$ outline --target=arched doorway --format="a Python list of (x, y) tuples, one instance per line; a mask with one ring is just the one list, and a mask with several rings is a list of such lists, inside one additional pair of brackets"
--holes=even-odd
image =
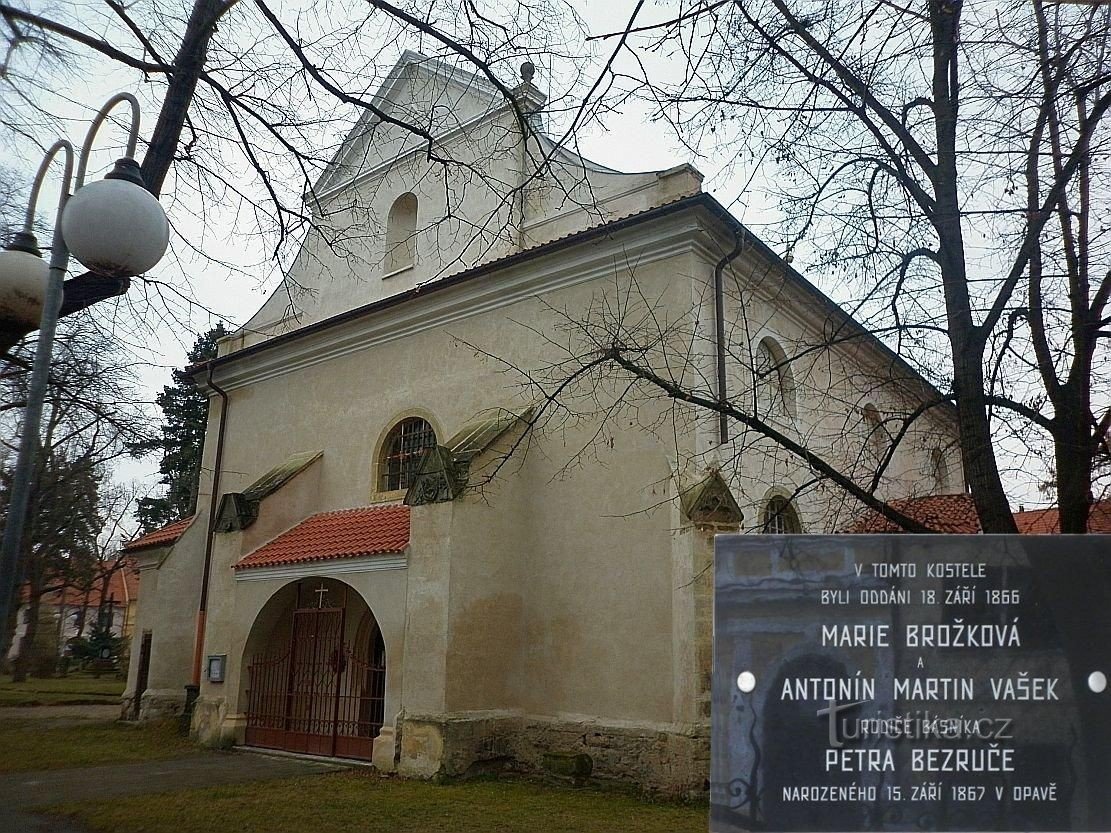
[(346, 584), (332, 579), (310, 578), (285, 586), (268, 601), (254, 623), (245, 653), (246, 744), (311, 754), (371, 760), (374, 740), (383, 725), (385, 690), (385, 646), (377, 621), (361, 596)]

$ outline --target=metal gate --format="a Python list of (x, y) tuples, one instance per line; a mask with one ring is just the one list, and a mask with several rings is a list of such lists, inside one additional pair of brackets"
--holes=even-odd
[(255, 654), (248, 667), (246, 744), (318, 755), (371, 759), (374, 739), (382, 727), (384, 708), (385, 666), (384, 645), (378, 627), (370, 644), (352, 646), (344, 642), (345, 608), (300, 608), (293, 611), (292, 634), (288, 648)]

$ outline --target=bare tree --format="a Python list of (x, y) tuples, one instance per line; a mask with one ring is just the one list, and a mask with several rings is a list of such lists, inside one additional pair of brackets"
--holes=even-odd
[[(96, 579), (102, 554), (98, 540), (104, 531), (106, 500), (112, 493), (105, 482), (114, 459), (126, 453), (123, 440), (140, 436), (148, 430), (141, 403), (137, 400), (129, 357), (110, 335), (98, 329), (86, 314), (69, 320), (60, 335), (47, 394), (47, 405), (28, 514), (29, 522), (19, 563), (19, 580), (13, 592), (27, 594), (27, 631), (14, 667), (14, 677), (23, 678), (32, 663), (40, 600), (49, 592), (80, 587)], [(4, 393), (0, 413), (0, 448), (15, 449), (27, 376), (18, 369), (29, 361), (29, 345), (19, 345), (13, 362), (0, 378)], [(1, 640), (5, 655), (16, 625), (14, 616), (20, 605), (12, 604), (13, 619), (4, 625)], [(14, 454), (4, 458), (2, 497), (6, 504)]]
[[(434, 100), (415, 112), (399, 112), (374, 99), (370, 92), (400, 53), (398, 44), (417, 46), (431, 57), (467, 65), (497, 95), (515, 102), (512, 91), (521, 61), (574, 69), (564, 44), (573, 38), (577, 19), (560, 0), (539, 0), (531, 4), (437, 5), (336, 0), (313, 4), (296, 17), (261, 0), (194, 0), (180, 13), (161, 4), (151, 8), (109, 0), (41, 13), (0, 2), (0, 16), (7, 28), (6, 71), (0, 80), (14, 94), (0, 112), (0, 128), (40, 143), (70, 104), (59, 86), (43, 85), (30, 69), (45, 61), (59, 79), (85, 65), (116, 72), (159, 102), (160, 109), (142, 160), (142, 174), (149, 190), (170, 202), (172, 224), (176, 212), (203, 220), (218, 205), (244, 238), (266, 244), (267, 256), (282, 269), (307, 234), (350, 265), (354, 278), (365, 271), (374, 243), (372, 232), (384, 218), (351, 215), (359, 206), (324, 203), (315, 197), (320, 175), (336, 155), (341, 141), (354, 125), (369, 139), (419, 147), (439, 168), (450, 218), (468, 190), (483, 187), (499, 194), (503, 204), (482, 227), (457, 229), (460, 250), (473, 238), (507, 235), (516, 195), (549, 160), (553, 149), (533, 138), (528, 113), (515, 103), (520, 141), (529, 145), (530, 168), (509, 189), (481, 161), (455, 154), (440, 138), (451, 108)], [(144, 301), (165, 317), (183, 304), (208, 308), (187, 291), (147, 275), (127, 297)], [(86, 273), (67, 282), (63, 316), (97, 299), (127, 291), (127, 285)], [(172, 242), (181, 253), (205, 254), (207, 239), (191, 235)], [(223, 263), (247, 276), (269, 267)], [(291, 312), (297, 312), (297, 285), (289, 291)], [(568, 101), (555, 100), (548, 107), (572, 109)], [(21, 334), (7, 334), (8, 345)]]
[[(1105, 356), (1111, 265), (1106, 260), (1099, 185), (1107, 177), (1105, 114), (1111, 103), (1107, 58), (1108, 8), (1015, 2), (966, 9), (960, 3), (932, 2), (921, 10), (895, 3), (874, 4), (863, 17), (852, 3), (767, 1), (758, 3), (702, 2), (660, 22), (641, 23), (635, 15), (624, 30), (597, 36), (625, 43), (630, 71), (611, 70), (614, 86), (648, 101), (693, 150), (774, 165), (765, 177), (783, 209), (784, 222), (777, 236), (781, 253), (812, 259), (828, 287), (839, 290), (868, 325), (943, 389), (957, 408), (965, 473), (985, 531), (1015, 532), (993, 439), (1004, 432), (1047, 437), (1053, 448), (1063, 531), (1084, 532), (1093, 489), (1092, 464), (1107, 431), (1090, 399), (1109, 395)], [(683, 75), (674, 82), (651, 72), (647, 54), (665, 49), (682, 55)]]
[(123, 551), (123, 545), (136, 536), (137, 526), (133, 518), (137, 497), (137, 489), (132, 486), (105, 482), (98, 491), (102, 524), (95, 545), (94, 557), (80, 575), (73, 576), (73, 588), (82, 595), (82, 605), (75, 622), (75, 638), (83, 637), (87, 621), (89, 601), (96, 598), (102, 618), (105, 604), (114, 601), (123, 605), (126, 612), (127, 599), (113, 600), (110, 591), (113, 578), (118, 574), (134, 568), (130, 556)]
[[(600, 116), (639, 96), (695, 153), (772, 164), (784, 214), (779, 251), (813, 260), (868, 325), (945, 393), (957, 408), (965, 473), (985, 531), (1014, 531), (993, 439), (1043, 437), (1056, 477), (1063, 529), (1082, 532), (1093, 493), (1092, 461), (1107, 437), (1098, 412), (1108, 381), (1095, 358), (1106, 340), (1107, 267), (1099, 265), (1105, 232), (1099, 224), (1103, 116), (1111, 102), (1105, 60), (1107, 9), (1014, 2), (979, 11), (937, 1), (922, 11), (881, 3), (862, 19), (842, 2), (700, 3), (646, 23), (639, 3), (624, 28), (592, 38), (607, 49), (599, 76), (585, 80), (564, 69), (576, 50), (573, 12), (559, 3), (434, 6), (425, 14), (409, 3), (320, 3), (292, 21), (263, 2), (196, 0), (183, 16), (114, 3), (78, 7), (78, 15), (94, 15), (107, 35), (93, 38), (72, 19), (0, 5), (9, 29), (8, 75), (18, 87), (21, 50), (42, 60), (101, 60), (142, 76), (161, 91), (161, 108), (143, 164), (144, 177), (155, 194), (171, 181), (175, 198), (203, 205), (231, 200), (248, 209), (250, 234), (266, 234), (278, 259), (308, 233), (362, 273), (369, 257), (363, 230), (383, 218), (359, 217), (359, 206), (314, 202), (317, 179), (353, 111), (371, 137), (393, 128), (423, 147), (427, 157), (443, 166), (448, 208), (478, 182), (510, 201), (551, 163), (555, 150), (535, 138), (522, 182), (492, 182), (488, 170), (445, 150), (427, 116), (389, 111), (368, 96), (388, 42), (402, 39), (469, 67), (501, 94), (513, 98), (507, 82), (520, 59), (543, 60), (550, 75), (582, 94), (547, 103), (548, 117), (563, 115), (556, 149)], [(502, 212), (485, 228), (456, 229), (461, 238), (506, 233), (512, 217)], [(100, 279), (85, 275), (70, 282), (66, 307), (81, 303), (83, 284), (101, 292)], [(3, 113), (9, 129), (27, 129), (27, 106)], [(659, 52), (677, 54), (682, 76), (660, 70)], [(150, 279), (145, 294), (166, 299), (167, 287)], [(518, 112), (524, 142), (532, 136), (527, 113)], [(298, 306), (297, 286), (286, 285), (292, 312)], [(1036, 454), (1037, 441), (1015, 446)], [(47, 113), (40, 96), (31, 112)]]

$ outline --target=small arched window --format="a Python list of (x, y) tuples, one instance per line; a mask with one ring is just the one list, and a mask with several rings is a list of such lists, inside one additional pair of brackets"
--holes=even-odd
[(380, 457), (378, 482), (380, 491), (395, 491), (409, 488), (417, 472), (417, 467), (425, 450), (435, 446), (437, 442), (434, 431), (428, 422), (418, 417), (410, 417), (399, 422), (388, 434), (383, 444)]
[(757, 347), (755, 370), (759, 403), (764, 414), (769, 416), (794, 417), (796, 412), (795, 385), (790, 365), (784, 352), (778, 343), (772, 338), (764, 338)]
[(869, 403), (862, 408), (862, 418), (865, 435), (865, 445), (872, 462), (878, 462), (882, 460), (887, 451), (889, 438), (883, 425), (882, 418), (877, 408), (873, 404)]
[(385, 241), (384, 272), (388, 274), (413, 265), (416, 253), (417, 197), (410, 192), (399, 196), (391, 206), (387, 219)]
[(940, 494), (945, 494), (949, 491), (951, 484), (948, 464), (945, 458), (945, 454), (941, 448), (934, 448), (930, 454), (930, 475), (932, 479), (935, 493)]
[(762, 520), (762, 531), (766, 534), (797, 534), (801, 532), (801, 525), (796, 511), (793, 504), (788, 498), (776, 495), (770, 498), (764, 508)]

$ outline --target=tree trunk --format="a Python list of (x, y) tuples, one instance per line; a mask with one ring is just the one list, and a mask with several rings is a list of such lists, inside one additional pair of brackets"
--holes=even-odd
[(75, 637), (79, 639), (83, 636), (88, 613), (90, 591), (86, 590), (83, 595), (81, 608), (78, 613), (78, 617), (76, 621), (76, 632)]
[(12, 681), (18, 683), (25, 682), (28, 675), (28, 670), (34, 659), (39, 622), (39, 616), (41, 604), (41, 596), (32, 589), (28, 598), (27, 607), (26, 629), (20, 644), (18, 654), (13, 662), (12, 675)]
[(972, 348), (963, 340), (953, 339), (954, 379), (965, 477), (984, 533), (1017, 533), (1017, 527), (1003, 487), (992, 441), (981, 362), (983, 353)]
[(176, 157), (185, 120), (194, 97), (197, 83), (206, 61), (208, 45), (217, 20), (231, 6), (226, 0), (195, 0), (190, 14), (182, 41), (175, 57), (168, 87), (141, 169), (146, 188), (157, 197), (160, 193), (166, 177)]
[(1092, 488), (1092, 474), (1091, 431), (1086, 417), (1090, 410), (1085, 406), (1083, 394), (1078, 397), (1070, 384), (1065, 389), (1055, 418), (1054, 445), (1056, 468), (1058, 511), (1061, 533), (1087, 534)]
[(14, 639), (14, 635), (17, 628), (20, 608), (20, 588), (18, 582), (12, 590), (7, 623), (3, 623), (3, 630), (0, 634), (0, 657), (3, 661), (5, 671), (12, 671), (8, 661), (8, 653)]
[(974, 322), (969, 294), (963, 236), (957, 160), (957, 128), (960, 98), (959, 75), (959, 27), (960, 5), (934, 1), (929, 6), (933, 46), (932, 86), (936, 146), (936, 166), (930, 171), (935, 203), (930, 219), (938, 238), (938, 260), (941, 271), (954, 370), (953, 386), (955, 395), (965, 475), (984, 533), (1014, 533), (1017, 529), (1003, 488), (993, 445), (984, 386), (983, 365), (987, 337)]

